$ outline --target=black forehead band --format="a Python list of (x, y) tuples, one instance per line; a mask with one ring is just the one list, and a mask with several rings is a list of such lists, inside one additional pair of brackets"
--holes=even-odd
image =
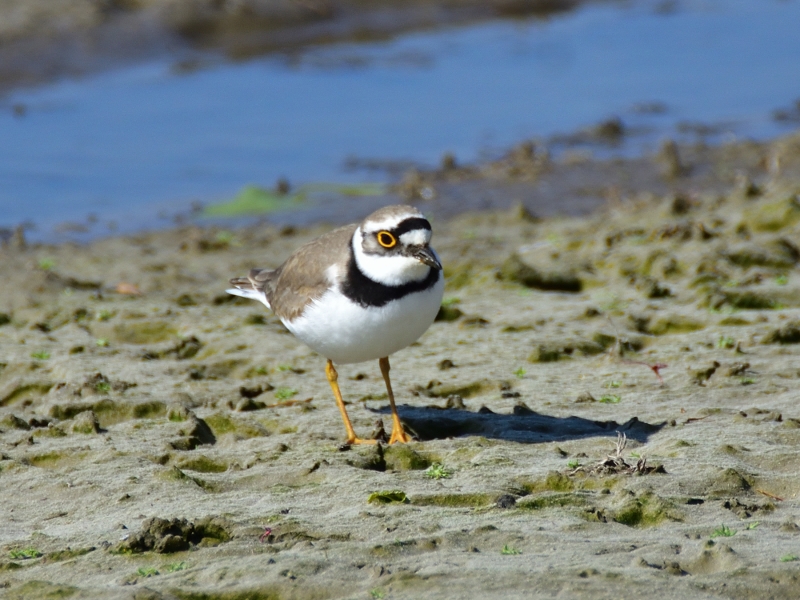
[(403, 220), (398, 226), (390, 231), (397, 237), (399, 237), (405, 233), (415, 230), (419, 230), (421, 229), (431, 231), (431, 225), (427, 219), (419, 217), (414, 217)]

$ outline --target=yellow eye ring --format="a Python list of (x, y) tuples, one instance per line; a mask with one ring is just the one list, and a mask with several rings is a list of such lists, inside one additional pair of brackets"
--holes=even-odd
[(397, 240), (394, 235), (387, 231), (380, 231), (377, 235), (377, 240), (379, 244), (383, 247), (388, 249), (392, 248), (397, 244)]

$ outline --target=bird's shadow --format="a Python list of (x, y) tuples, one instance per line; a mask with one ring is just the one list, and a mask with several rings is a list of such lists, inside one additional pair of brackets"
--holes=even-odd
[[(575, 416), (561, 418), (538, 413), (522, 405), (515, 406), (512, 414), (498, 414), (485, 407), (475, 412), (457, 408), (444, 409), (436, 406), (425, 407), (402, 405), (397, 408), (402, 421), (409, 431), (421, 441), (467, 436), (478, 436), (522, 443), (540, 443), (600, 436), (616, 436), (618, 432), (623, 433), (629, 438), (644, 443), (650, 436), (665, 426), (666, 422), (651, 424), (634, 417), (621, 424), (614, 421), (597, 421)], [(369, 410), (383, 414), (391, 412), (387, 406)]]

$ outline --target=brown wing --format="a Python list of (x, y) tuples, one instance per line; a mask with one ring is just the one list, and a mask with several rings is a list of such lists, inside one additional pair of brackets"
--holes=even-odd
[(275, 271), (265, 276), (267, 297), (274, 312), (281, 318), (291, 320), (300, 315), (308, 303), (321, 297), (327, 290), (330, 284), (326, 271), (332, 265), (338, 263), (344, 265), (349, 257), (349, 245), (357, 225), (353, 224), (332, 231), (306, 244), (293, 253), (282, 266)]
[(234, 278), (229, 281), (236, 288), (246, 291), (252, 291), (266, 294), (268, 301), (272, 293), (273, 285), (279, 271), (278, 269), (255, 269), (251, 269), (247, 277)]

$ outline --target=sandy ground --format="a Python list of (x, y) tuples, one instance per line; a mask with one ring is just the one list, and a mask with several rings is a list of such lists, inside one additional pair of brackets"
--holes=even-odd
[[(682, 192), (611, 195), (606, 207), (586, 217), (536, 219), (521, 208), (434, 220), (435, 244), (447, 268), (446, 302), (439, 319), (416, 344), (391, 358), (401, 417), (420, 440), (404, 446), (343, 448), (344, 431), (323, 372), (324, 360), (297, 342), (263, 306), (224, 295), (227, 279), (254, 266), (278, 265), (294, 248), (325, 230), (188, 228), (97, 241), (91, 245), (33, 246), (16, 237), (0, 253), (0, 592), (3, 598), (402, 598), (567, 597), (796, 598), (800, 593), (800, 487), (797, 459), (800, 442), (800, 135), (767, 144), (722, 148), (717, 168), (725, 169), (725, 154), (749, 157), (748, 177), (726, 172), (727, 189), (693, 187)], [(377, 363), (340, 368), (341, 383), (357, 431), (368, 436), (379, 419), (389, 428), (387, 401)], [(460, 175), (459, 186), (484, 185), (500, 163)], [(452, 175), (433, 173), (421, 178), (436, 186)], [(518, 186), (537, 185), (514, 171)]]

